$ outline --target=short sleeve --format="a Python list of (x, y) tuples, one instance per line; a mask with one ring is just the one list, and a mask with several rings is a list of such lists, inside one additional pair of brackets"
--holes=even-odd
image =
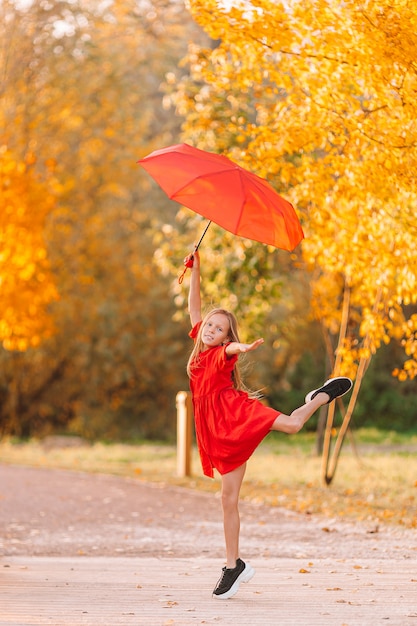
[(226, 345), (219, 347), (216, 351), (216, 364), (217, 368), (233, 371), (235, 365), (238, 360), (238, 355), (236, 354), (231, 355), (227, 355), (226, 350)]
[(198, 321), (200, 322), (197, 322), (189, 333), (189, 337), (195, 340), (196, 340), (198, 333), (202, 323), (202, 321)]

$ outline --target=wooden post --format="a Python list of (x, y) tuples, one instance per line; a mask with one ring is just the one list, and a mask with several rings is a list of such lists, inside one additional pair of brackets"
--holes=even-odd
[(177, 418), (177, 475), (180, 477), (191, 476), (191, 463), (192, 441), (192, 406), (191, 395), (184, 391), (179, 391), (176, 396)]

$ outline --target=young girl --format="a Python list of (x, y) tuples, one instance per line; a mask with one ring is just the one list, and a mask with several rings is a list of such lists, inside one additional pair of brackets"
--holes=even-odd
[(262, 338), (248, 344), (240, 342), (235, 315), (225, 309), (213, 309), (202, 320), (200, 289), (200, 254), (194, 252), (188, 304), (192, 328), (189, 336), (196, 341), (187, 366), (193, 400), (196, 437), (204, 475), (213, 477), (213, 467), (221, 474), (221, 495), (226, 553), (226, 563), (221, 576), (213, 592), (213, 598), (228, 599), (237, 593), (240, 583), (249, 581), (255, 572), (252, 566), (239, 558), (240, 519), (238, 506), (239, 496), (247, 461), (260, 443), (271, 430), (279, 431), (290, 434), (298, 432), (319, 407), (347, 393), (352, 385), (352, 380), (342, 377), (330, 379), (322, 387), (307, 394), (305, 404), (288, 415), (263, 405), (258, 399), (252, 398), (244, 391), (237, 363), (239, 354), (254, 351), (264, 342)]

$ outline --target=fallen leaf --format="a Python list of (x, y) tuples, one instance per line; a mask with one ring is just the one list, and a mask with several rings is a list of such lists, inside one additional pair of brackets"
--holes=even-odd
[(163, 608), (166, 608), (176, 606), (178, 606), (178, 602), (174, 601), (167, 601), (166, 603), (166, 607)]

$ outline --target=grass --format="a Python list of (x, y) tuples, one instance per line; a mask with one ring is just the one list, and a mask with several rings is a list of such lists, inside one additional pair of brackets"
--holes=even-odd
[[(250, 459), (242, 491), (242, 497), (247, 500), (285, 508), (306, 514), (322, 514), (332, 518), (343, 517), (348, 520), (365, 520), (374, 531), (383, 522), (411, 528), (417, 527), (417, 434), (403, 435), (369, 429), (355, 432), (354, 442), (345, 442), (334, 478), (329, 486), (325, 486), (322, 476), (322, 459), (315, 454), (315, 434), (304, 433), (291, 437), (278, 434), (270, 434)], [(176, 446), (167, 444), (142, 442), (136, 444), (106, 443), (99, 442), (89, 445), (63, 438), (56, 440), (21, 442), (12, 440), (0, 442), (0, 459), (2, 463), (122, 475), (145, 481), (176, 485), (213, 492), (219, 491), (220, 483), (218, 479), (213, 480), (202, 477), (197, 451), (192, 452), (192, 477), (179, 477), (177, 471)]]

